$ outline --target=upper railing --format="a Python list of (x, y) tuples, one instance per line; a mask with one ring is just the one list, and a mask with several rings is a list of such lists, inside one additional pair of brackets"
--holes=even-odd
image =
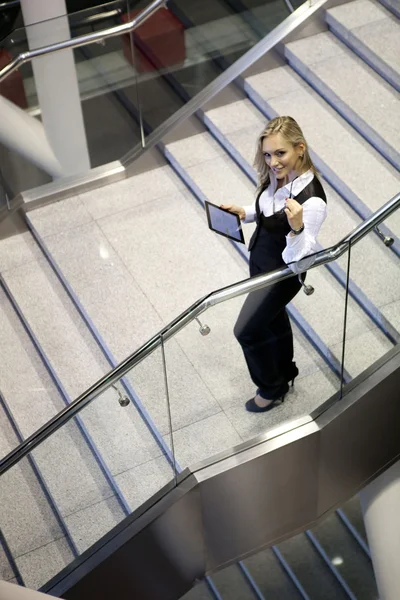
[(68, 49), (76, 48), (89, 45), (109, 38), (118, 36), (132, 32), (160, 8), (167, 5), (167, 0), (155, 0), (136, 16), (136, 18), (126, 23), (100, 31), (88, 34), (33, 50), (21, 53), (16, 57), (2, 69), (0, 71), (0, 83), (8, 76), (24, 64), (31, 61), (36, 58), (52, 53)]
[(197, 301), (145, 343), (138, 349), (88, 389), (75, 400), (7, 455), (0, 463), (0, 475), (4, 473), (60, 428), (83, 409), (97, 397), (114, 385), (134, 367), (192, 321), (197, 319), (199, 315), (210, 307), (239, 296), (265, 288), (304, 271), (313, 268), (335, 261), (371, 231), (376, 228), (385, 245), (390, 245), (392, 240), (383, 236), (377, 226), (386, 219), (400, 207), (400, 192), (329, 250), (324, 250), (310, 257), (305, 258), (284, 268), (230, 285), (213, 292)]

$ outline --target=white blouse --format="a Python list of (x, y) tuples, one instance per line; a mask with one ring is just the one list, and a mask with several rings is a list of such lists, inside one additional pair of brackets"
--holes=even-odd
[[(326, 204), (320, 197), (311, 197), (302, 204), (303, 210), (303, 216), (304, 230), (301, 234), (293, 236), (289, 234), (286, 237), (286, 247), (281, 255), (286, 264), (299, 260), (304, 257), (317, 251), (318, 247), (317, 236), (327, 214), (327, 209)], [(312, 181), (314, 174), (311, 169), (291, 181), (277, 190), (277, 181), (273, 172), (270, 173), (270, 184), (266, 190), (261, 194), (259, 202), (260, 209), (266, 217), (273, 215), (273, 202), (275, 205), (275, 213), (285, 207), (285, 201), (292, 193), (292, 197), (297, 195)], [(256, 201), (251, 205), (243, 207), (246, 214), (245, 223), (256, 221)]]

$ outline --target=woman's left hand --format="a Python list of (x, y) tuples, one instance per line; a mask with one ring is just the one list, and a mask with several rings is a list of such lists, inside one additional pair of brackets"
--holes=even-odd
[(296, 230), (300, 229), (303, 225), (303, 209), (301, 205), (295, 200), (287, 197), (286, 202), (286, 206), (284, 210), (286, 214), (291, 229)]

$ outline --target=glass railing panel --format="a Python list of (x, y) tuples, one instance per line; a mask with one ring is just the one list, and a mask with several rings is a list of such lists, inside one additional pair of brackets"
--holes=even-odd
[[(375, 231), (371, 232), (350, 249), (350, 278), (354, 285), (348, 305), (349, 310), (362, 304), (372, 317), (367, 319), (363, 329), (352, 331), (351, 326), (347, 323), (345, 341), (345, 367), (352, 377), (357, 376), (383, 356), (396, 344), (400, 342), (400, 275), (399, 259), (395, 251), (398, 246), (398, 240), (394, 247), (386, 247)], [(396, 228), (386, 233), (385, 224), (381, 226), (385, 231), (385, 235), (393, 235), (396, 241)], [(392, 225), (396, 224), (397, 212), (390, 219)]]
[[(10, 191), (7, 187), (7, 184), (4, 177), (3, 176), (1, 170), (0, 171), (0, 211), (1, 211), (8, 208), (9, 204), (10, 197), (9, 196)], [(2, 150), (0, 150), (0, 158), (2, 154)]]
[[(278, 0), (270, 0), (266, 2), (265, 0), (226, 0), (242, 17), (257, 33), (260, 39), (269, 33), (297, 7), (292, 5), (292, 3), (287, 1), (281, 2)], [(301, 1), (299, 5), (303, 3)]]
[[(0, 527), (19, 568), (25, 585), (37, 589), (110, 531), (128, 515), (140, 507), (162, 489), (164, 494), (175, 485), (176, 472), (171, 440), (162, 353), (160, 346), (130, 373), (110, 387), (79, 412), (79, 416), (66, 423), (1, 476), (0, 497), (1, 506)], [(58, 413), (61, 401), (52, 408), (50, 397), (46, 408), (46, 391), (41, 410), (30, 416), (27, 406), (23, 412), (17, 402), (19, 395), (26, 397), (26, 389), (22, 393), (15, 388), (13, 398), (2, 398), (0, 451), (2, 458), (47, 421), (49, 412)]]
[[(346, 287), (339, 284), (325, 266), (321, 266), (308, 271), (306, 284), (316, 289), (311, 296), (299, 290), (288, 308), (294, 339), (294, 360), (297, 366), (291, 363), (291, 335), (285, 314), (280, 307), (276, 319), (262, 321), (276, 310), (271, 301), (265, 299), (268, 288), (252, 294), (231, 299), (212, 307), (166, 342), (166, 358), (175, 454), (178, 462), (183, 468), (212, 457), (279, 425), (310, 414), (342, 388), (342, 342), (346, 293)], [(246, 404), (263, 385), (265, 398), (284, 397), (284, 402), (276, 402), (272, 410), (256, 414), (246, 409)], [(348, 318), (354, 331), (364, 327), (364, 314), (354, 308)], [(296, 278), (290, 278), (284, 286), (293, 286), (294, 293), (301, 287)], [(184, 356), (189, 365), (185, 370), (179, 368), (179, 354)], [(318, 258), (317, 254), (302, 264), (302, 269)], [(292, 293), (291, 288), (284, 287), (284, 293)], [(342, 270), (342, 278), (346, 281), (347, 272)], [(252, 373), (250, 377), (247, 362), (251, 365)], [(290, 383), (295, 375), (294, 387)], [(335, 260), (330, 265), (337, 266)]]
[[(211, 83), (231, 64), (246, 53), (258, 41), (290, 14), (284, 0), (277, 0), (276, 5), (280, 10), (272, 10), (270, 3), (260, 3), (265, 10), (265, 25), (261, 32), (259, 28), (255, 30), (250, 21), (243, 16), (250, 11), (239, 11), (230, 2), (214, 1), (200, 2), (193, 0), (174, 0), (168, 3), (168, 9), (161, 9), (133, 34), (139, 57), (137, 61), (139, 90), (142, 108), (146, 111), (147, 135), (156, 129), (182, 105), (187, 102)], [(159, 104), (150, 99), (165, 98), (169, 99)], [(254, 17), (253, 24), (259, 19)], [(175, 97), (175, 103), (170, 100)]]
[(6, 2), (3, 0), (0, 3), (0, 42), (16, 28), (20, 26), (20, 5), (19, 0), (13, 0)]
[[(72, 51), (78, 85), (80, 108), (76, 106), (76, 97), (68, 99), (64, 93), (66, 105), (82, 111), (84, 135), (87, 140), (89, 160), (79, 160), (77, 166), (71, 168), (61, 159), (61, 169), (56, 169), (46, 152), (31, 148), (28, 142), (24, 148), (8, 143), (7, 162), (11, 180), (9, 184), (16, 194), (71, 174), (77, 174), (100, 166), (122, 159), (145, 144), (147, 136), (158, 129), (166, 120), (215, 79), (231, 64), (251, 48), (266, 33), (287, 17), (290, 12), (284, 0), (241, 7), (223, 1), (173, 0), (167, 9), (162, 7), (133, 33), (107, 39)], [(147, 1), (122, 0), (12, 31), (0, 44), (2, 67), (21, 53), (37, 47), (63, 41), (124, 23), (135, 16), (148, 5)], [(53, 120), (44, 118), (40, 98), (48, 96), (46, 85), (39, 81), (31, 63), (26, 63), (0, 83), (0, 93), (32, 118), (43, 122), (50, 146), (48, 150), (57, 160), (60, 154), (55, 135), (50, 135), (48, 129), (54, 129)], [(264, 11), (263, 18), (244, 18), (254, 10)], [(55, 122), (67, 122), (68, 112), (64, 112)], [(52, 94), (57, 88), (57, 82), (52, 80), (51, 86)], [(76, 143), (77, 150), (83, 144)], [(260, 25), (254, 29), (256, 21)]]
[[(62, 109), (62, 102), (56, 93), (58, 72), (53, 63), (59, 61), (65, 66), (65, 53), (56, 53), (24, 64), (0, 83), (0, 92), (16, 108), (8, 107), (9, 117), (36, 131), (35, 121), (43, 122), (49, 148), (29, 143), (29, 134), (23, 144), (13, 139), (6, 141), (5, 153), (8, 184), (15, 194), (49, 182), (64, 175), (87, 170), (87, 166), (81, 167), (80, 161), (72, 171), (60, 158), (54, 122), (67, 122), (69, 118), (73, 119), (70, 129), (75, 127), (75, 116), (82, 111), (83, 123), (83, 136), (87, 142), (89, 167), (94, 168), (117, 160), (142, 140), (140, 127), (129, 100), (136, 99), (136, 72), (133, 65), (129, 35), (110, 38), (71, 50), (75, 72), (68, 72), (72, 79), (77, 81), (77, 94), (71, 92), (71, 98), (66, 98), (72, 87), (67, 87), (64, 96), (66, 104)], [(2, 49), (3, 67), (20, 53), (36, 47), (58, 42), (122, 24), (126, 13), (126, 3), (117, 2), (100, 8), (104, 12), (84, 14), (65, 16), (12, 32), (0, 45)], [(49, 72), (44, 79), (34, 71), (34, 66), (44, 65), (39, 61), (50, 61)], [(49, 93), (60, 108), (54, 111), (48, 103)], [(55, 169), (51, 155), (57, 160), (61, 160), (61, 169)], [(57, 118), (57, 110), (61, 111)], [(25, 114), (19, 113), (20, 108)]]
[[(18, 6), (13, 9), (19, 13), (18, 19), (14, 21), (16, 26), (12, 28), (9, 24), (7, 34), (0, 38), (0, 43), (1, 47), (8, 48), (12, 55), (14, 57), (28, 49), (28, 39), (35, 28), (39, 31), (40, 24), (46, 23), (50, 25), (53, 33), (61, 40), (63, 36), (65, 21), (68, 25), (69, 37), (76, 37), (111, 27), (119, 23), (120, 16), (125, 12), (127, 4), (126, 0), (115, 0), (111, 2), (107, 2), (94, 6), (39, 22), (38, 26), (32, 25), (24, 26), (22, 15)], [(42, 46), (46, 44), (45, 40), (39, 41)], [(2, 13), (0, 6), (0, 16)], [(11, 22), (11, 18), (7, 21)]]
[(136, 73), (133, 65), (132, 50), (128, 35), (107, 39), (95, 44), (75, 49), (74, 56), (78, 80), (85, 131), (88, 145), (91, 169), (118, 160), (136, 144), (140, 144), (142, 140), (139, 116), (137, 81)]

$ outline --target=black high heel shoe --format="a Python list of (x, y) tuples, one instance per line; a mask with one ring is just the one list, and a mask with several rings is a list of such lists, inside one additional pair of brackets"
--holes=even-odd
[(292, 372), (288, 378), (287, 379), (288, 382), (293, 389), (294, 386), (294, 382), (299, 373), (299, 371), (296, 365), (294, 364)]
[(275, 407), (277, 402), (283, 403), (285, 398), (286, 393), (284, 395), (271, 401), (267, 406), (263, 407), (258, 406), (256, 403), (254, 398), (251, 399), (246, 402), (245, 406), (247, 411), (252, 412), (265, 412), (269, 411)]

